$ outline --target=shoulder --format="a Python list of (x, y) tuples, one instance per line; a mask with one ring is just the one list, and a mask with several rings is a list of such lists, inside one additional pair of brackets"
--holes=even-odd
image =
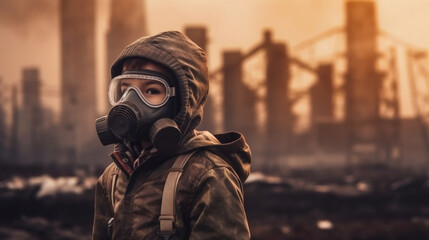
[(220, 181), (225, 178), (240, 182), (239, 178), (233, 169), (227, 162), (227, 161), (220, 156), (212, 152), (207, 150), (201, 149), (194, 153), (185, 166), (183, 172), (181, 179), (181, 183), (186, 184), (193, 190), (196, 190), (201, 183), (208, 177), (212, 178), (216, 178)]
[(203, 149), (196, 151), (189, 160), (189, 165), (196, 167), (198, 166), (203, 169), (211, 169), (219, 167), (224, 167), (231, 168), (231, 167), (227, 162), (227, 161), (220, 156), (210, 151)]
[(107, 166), (104, 171), (99, 178), (97, 183), (104, 189), (108, 188), (108, 184), (112, 181), (113, 175), (118, 173), (118, 169), (115, 163), (112, 162), (112, 163)]

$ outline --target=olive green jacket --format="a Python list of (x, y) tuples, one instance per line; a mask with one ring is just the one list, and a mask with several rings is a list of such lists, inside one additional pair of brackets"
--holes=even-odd
[[(119, 161), (109, 165), (99, 179), (96, 188), (95, 210), (93, 230), (93, 239), (106, 239), (109, 228), (113, 239), (158, 239), (159, 221), (163, 188), (169, 169), (178, 155), (196, 151), (185, 166), (178, 184), (175, 201), (175, 217), (174, 224), (176, 231), (175, 237), (179, 239), (249, 239), (250, 235), (243, 202), (243, 192), (242, 185), (249, 174), (251, 158), (250, 150), (243, 136), (238, 133), (228, 133), (214, 136), (207, 132), (199, 132), (194, 129), (200, 124), (203, 114), (203, 107), (208, 97), (209, 81), (205, 52), (180, 32), (170, 31), (153, 36), (140, 38), (125, 48), (111, 67), (111, 78), (121, 74), (123, 61), (131, 57), (141, 57), (170, 68), (176, 79), (178, 111), (174, 119), (182, 133), (182, 139), (177, 148), (170, 156), (163, 159), (153, 155), (134, 170), (124, 169)], [(112, 227), (108, 228), (108, 221), (113, 218)], [(112, 182), (116, 177), (117, 181), (112, 189)]]
[[(176, 229), (175, 239), (251, 239), (243, 203), (243, 194), (242, 183), (246, 178), (249, 172), (250, 160), (249, 150), (242, 136), (236, 133), (218, 136), (222, 141), (229, 140), (230, 142), (220, 143), (200, 149), (191, 157), (185, 166), (177, 188), (175, 204), (175, 217), (174, 225)], [(113, 163), (104, 172), (97, 183), (96, 192), (95, 216), (93, 230), (93, 239), (107, 239), (108, 225), (109, 219), (113, 217), (112, 233), (113, 239), (162, 239), (158, 235), (162, 192), (168, 171), (175, 159), (174, 157), (160, 163), (154, 163), (158, 159), (153, 159), (142, 164), (129, 177)], [(112, 209), (111, 188), (114, 174), (119, 174), (114, 192), (114, 206)], [(201, 135), (209, 135), (205, 133)]]

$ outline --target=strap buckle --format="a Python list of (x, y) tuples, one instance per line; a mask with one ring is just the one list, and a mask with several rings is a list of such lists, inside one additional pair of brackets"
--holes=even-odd
[(157, 234), (163, 238), (165, 240), (170, 240), (170, 239), (174, 234), (175, 236), (176, 230), (174, 229), (170, 231), (158, 231)]

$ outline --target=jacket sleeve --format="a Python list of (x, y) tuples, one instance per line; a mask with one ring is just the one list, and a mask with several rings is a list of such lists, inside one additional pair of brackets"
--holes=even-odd
[(97, 183), (95, 191), (95, 201), (94, 218), (92, 236), (92, 240), (107, 240), (107, 226), (108, 222), (112, 215), (111, 210), (106, 192), (104, 191), (100, 179)]
[(250, 239), (250, 233), (245, 212), (244, 205), (242, 185), (236, 174), (226, 167), (217, 167), (207, 171), (202, 177), (197, 185), (195, 201), (190, 214), (190, 226), (191, 228), (190, 239), (232, 239), (236, 240), (245, 239)]

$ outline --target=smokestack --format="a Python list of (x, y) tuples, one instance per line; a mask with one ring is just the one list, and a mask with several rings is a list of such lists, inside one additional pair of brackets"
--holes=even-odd
[(61, 26), (62, 80), (62, 115), (61, 119), (63, 136), (64, 152), (63, 161), (72, 164), (85, 161), (89, 158), (86, 154), (96, 143), (96, 133), (94, 129), (94, 123), (96, 116), (95, 57), (95, 0), (62, 0), (60, 3)]
[[(110, 67), (124, 48), (129, 44), (133, 42), (137, 39), (147, 34), (145, 15), (145, 8), (143, 0), (111, 0), (110, 28), (109, 28), (107, 36), (107, 67), (108, 71), (107, 78), (107, 87), (109, 86), (110, 78)], [(107, 100), (107, 96), (103, 96), (105, 100), (105, 104), (108, 110), (110, 104)], [(102, 93), (106, 94), (108, 91), (107, 89)]]
[(19, 135), (20, 149), (19, 147), (20, 156), (25, 163), (39, 164), (43, 162), (42, 145), (42, 136), (43, 132), (42, 127), (43, 115), (43, 111), (41, 103), (40, 89), (41, 81), (39, 75), (39, 70), (36, 68), (27, 68), (23, 70), (23, 76), (21, 84), (22, 88), (22, 104), (20, 116), (21, 116), (19, 124)]

